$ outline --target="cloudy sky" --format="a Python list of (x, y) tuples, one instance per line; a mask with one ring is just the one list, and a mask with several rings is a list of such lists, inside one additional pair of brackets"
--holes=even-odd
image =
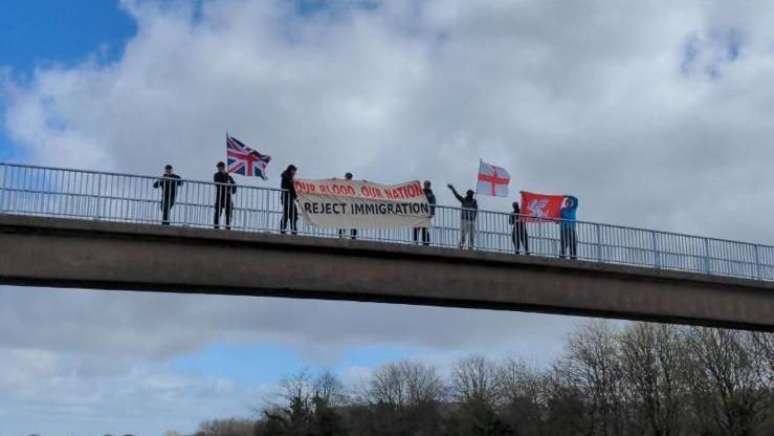
[[(328, 177), (352, 171), (356, 176), (389, 183), (425, 177), (436, 182), (440, 202), (452, 200), (442, 185), (472, 186), (479, 157), (506, 166), (513, 176), (512, 188), (580, 196), (582, 219), (771, 243), (770, 219), (774, 205), (767, 195), (774, 184), (771, 111), (774, 107), (774, 4), (767, 1), (557, 1), (266, 0), (172, 1), (6, 0), (0, 8), (0, 160), (156, 175), (170, 161), (185, 178), (207, 179), (222, 156), (225, 130), (273, 156), (269, 181), (246, 182), (276, 187), (281, 167), (294, 162), (304, 178)], [(159, 434), (168, 429), (192, 431), (201, 419), (250, 414), (283, 375), (307, 366), (331, 368), (354, 383), (382, 362), (408, 357), (443, 364), (464, 353), (519, 354), (540, 365), (556, 356), (577, 319), (541, 315), (332, 302), (0, 287), (0, 436), (37, 432), (47, 435), (122, 433)], [(482, 199), (484, 208), (505, 208), (510, 200)]]

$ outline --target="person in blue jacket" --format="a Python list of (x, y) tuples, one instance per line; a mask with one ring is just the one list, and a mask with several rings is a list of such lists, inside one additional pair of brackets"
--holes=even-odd
[(560, 211), (560, 232), (561, 258), (565, 258), (569, 249), (570, 259), (577, 259), (577, 242), (576, 219), (578, 204), (578, 199), (573, 196), (565, 196), (563, 205)]

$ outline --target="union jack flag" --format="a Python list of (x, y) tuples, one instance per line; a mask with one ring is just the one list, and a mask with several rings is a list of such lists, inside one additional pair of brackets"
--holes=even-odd
[(228, 135), (226, 143), (227, 149), (227, 158), (228, 172), (246, 176), (256, 176), (266, 180), (266, 168), (272, 158), (268, 155), (264, 155), (248, 147), (238, 140)]

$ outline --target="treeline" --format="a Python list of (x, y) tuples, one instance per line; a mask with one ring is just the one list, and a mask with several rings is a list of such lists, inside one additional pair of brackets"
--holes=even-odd
[(627, 435), (658, 436), (774, 436), (774, 335), (738, 331), (637, 323), (618, 329), (605, 322), (590, 322), (568, 337), (565, 354), (546, 369), (536, 369), (515, 358), (495, 361), (477, 355), (456, 362), (444, 377), (436, 367), (409, 360), (380, 366), (361, 387), (345, 387), (331, 372), (312, 378), (302, 373), (283, 381), (281, 391), (255, 420), (234, 419), (205, 422), (200, 427), (200, 436), (399, 436), (544, 435), (612, 436)]

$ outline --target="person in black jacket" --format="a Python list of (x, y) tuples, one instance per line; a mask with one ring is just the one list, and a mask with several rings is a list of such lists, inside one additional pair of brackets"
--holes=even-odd
[(237, 188), (234, 179), (227, 173), (225, 163), (221, 161), (217, 165), (217, 171), (212, 178), (216, 185), (216, 191), (214, 221), (214, 228), (218, 229), (221, 215), (225, 208), (226, 230), (230, 230), (233, 206), (232, 195), (236, 193)]
[[(354, 229), (350, 229), (350, 238), (354, 240), (355, 239), (357, 239), (358, 232), (357, 229), (353, 228)], [(348, 229), (340, 229), (339, 228), (338, 233), (339, 238), (341, 238), (345, 237), (347, 230)], [(350, 181), (353, 179), (353, 174), (349, 172), (348, 171), (345, 175), (345, 180)]]
[(509, 217), (509, 222), (512, 227), (512, 240), (516, 254), (520, 254), (521, 250), (520, 248), (523, 244), (526, 255), (530, 255), (527, 229), (526, 224), (520, 214), (520, 207), (518, 202), (513, 202), (512, 206), (513, 210)]
[[(430, 229), (427, 227), (417, 227), (413, 229), (413, 239), (415, 243), (419, 243), (419, 237), (420, 231), (422, 236), (422, 244), (426, 246), (430, 246)], [(431, 181), (424, 181), (424, 192), (428, 202), (430, 206), (430, 214), (431, 220), (435, 213), (436, 198), (431, 188)]]
[(474, 190), (467, 190), (465, 197), (462, 197), (450, 183), (448, 187), (461, 204), (461, 223), (459, 247), (461, 249), (465, 246), (466, 238), (469, 250), (474, 248), (475, 232), (475, 225), (478, 209), (477, 201), (474, 197)]
[(290, 223), (291, 232), (293, 235), (297, 234), (297, 227), (298, 213), (295, 200), (297, 196), (294, 185), (294, 178), (298, 168), (291, 164), (287, 168), (281, 175), (281, 190), (282, 188), (281, 198), (283, 213), (280, 225), (280, 229), (282, 234), (286, 233), (288, 222)]
[(183, 183), (180, 177), (173, 173), (173, 169), (172, 165), (166, 164), (163, 176), (154, 182), (153, 187), (155, 189), (161, 188), (162, 192), (161, 204), (162, 216), (162, 225), (170, 225), (170, 213), (176, 199), (177, 190)]

